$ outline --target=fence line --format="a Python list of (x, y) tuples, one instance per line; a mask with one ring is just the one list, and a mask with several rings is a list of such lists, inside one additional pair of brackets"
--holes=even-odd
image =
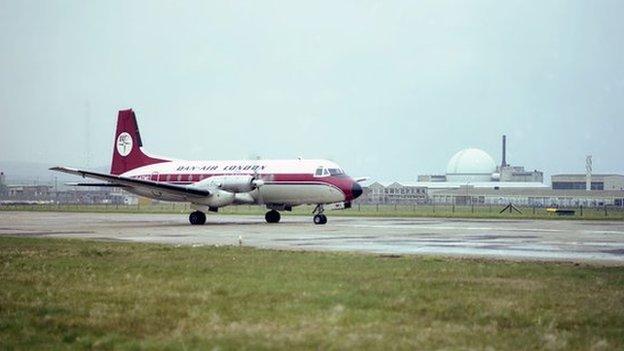
[[(471, 205), (411, 204), (406, 205), (394, 204), (389, 205), (379, 204), (358, 204), (350, 209), (342, 211), (332, 211), (331, 213), (337, 215), (409, 216), (490, 217), (512, 217), (541, 218), (560, 217), (555, 213), (547, 212), (546, 207), (534, 206), (517, 206), (521, 213), (498, 213), (505, 206), (471, 204)], [(90, 205), (74, 204), (56, 204), (0, 205), (0, 210), (55, 211), (88, 212), (122, 212), (169, 213), (185, 213), (190, 211), (190, 205), (183, 203), (163, 203), (149, 204), (123, 205), (119, 204), (94, 204)], [(565, 217), (590, 219), (597, 218), (624, 219), (624, 208), (612, 206), (592, 207), (577, 206), (564, 208), (575, 212)], [(232, 214), (261, 214), (267, 210), (262, 206), (246, 205), (242, 206), (230, 206), (219, 209), (219, 213)], [(300, 206), (293, 209), (295, 214), (307, 214), (312, 211), (312, 206)]]

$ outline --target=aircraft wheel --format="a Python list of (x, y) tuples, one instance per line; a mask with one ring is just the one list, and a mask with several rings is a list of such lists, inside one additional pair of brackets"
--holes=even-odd
[(279, 212), (275, 210), (270, 210), (272, 211), (268, 211), (265, 215), (265, 219), (267, 223), (277, 223), (280, 221), (281, 217), (281, 216)]
[(323, 214), (318, 214), (314, 216), (313, 219), (314, 224), (320, 225), (328, 223), (327, 222), (327, 217)]
[(193, 225), (201, 225), (205, 224), (206, 220), (206, 214), (200, 211), (194, 211), (196, 212), (192, 212), (189, 216), (189, 222)]

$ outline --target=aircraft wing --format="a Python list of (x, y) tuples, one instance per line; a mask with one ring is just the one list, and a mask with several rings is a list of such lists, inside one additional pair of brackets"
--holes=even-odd
[(65, 183), (65, 185), (69, 186), (73, 186), (94, 187), (118, 187), (123, 188), (128, 186), (112, 183), (107, 182), (105, 183), (96, 183), (90, 182), (86, 183), (68, 182), (69, 183)]
[[(149, 180), (134, 179), (115, 175), (87, 171), (64, 167), (52, 167), (50, 170), (86, 177), (107, 181), (114, 186), (118, 187), (133, 188), (140, 190), (157, 191), (169, 193), (175, 195), (186, 196), (203, 197), (210, 196), (211, 192), (207, 190), (195, 188), (188, 186), (170, 184), (157, 182)], [(89, 186), (96, 186), (101, 185), (93, 183), (94, 184)]]

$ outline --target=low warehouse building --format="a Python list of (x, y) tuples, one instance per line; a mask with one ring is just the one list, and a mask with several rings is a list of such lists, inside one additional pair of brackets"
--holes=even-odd
[(569, 206), (575, 207), (579, 206), (590, 207), (596, 207), (609, 206), (624, 207), (624, 191), (604, 190), (589, 191), (583, 190), (569, 190), (535, 189), (528, 188), (520, 189), (498, 189), (476, 188), (467, 186), (455, 189), (440, 190), (431, 195), (432, 201), (437, 204), (476, 205), (503, 205), (511, 203), (518, 206), (536, 206), (540, 207), (553, 206), (558, 206), (562, 207)]
[[(562, 190), (579, 189), (586, 190), (586, 184), (587, 176), (584, 174), (561, 174), (551, 176), (552, 189)], [(593, 174), (590, 179), (591, 183), (591, 190), (624, 190), (624, 175), (612, 174)]]
[(426, 203), (428, 199), (427, 194), (427, 189), (421, 186), (417, 186), (408, 183), (390, 182), (385, 183), (381, 182), (374, 182), (366, 187), (365, 185), (363, 194), (357, 201), (357, 203), (366, 204), (419, 204)]

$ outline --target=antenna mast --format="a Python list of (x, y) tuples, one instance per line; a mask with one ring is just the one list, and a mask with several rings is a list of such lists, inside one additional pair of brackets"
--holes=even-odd
[(586, 190), (588, 191), (592, 190), (591, 188), (592, 168), (592, 155), (587, 155), (586, 158)]

